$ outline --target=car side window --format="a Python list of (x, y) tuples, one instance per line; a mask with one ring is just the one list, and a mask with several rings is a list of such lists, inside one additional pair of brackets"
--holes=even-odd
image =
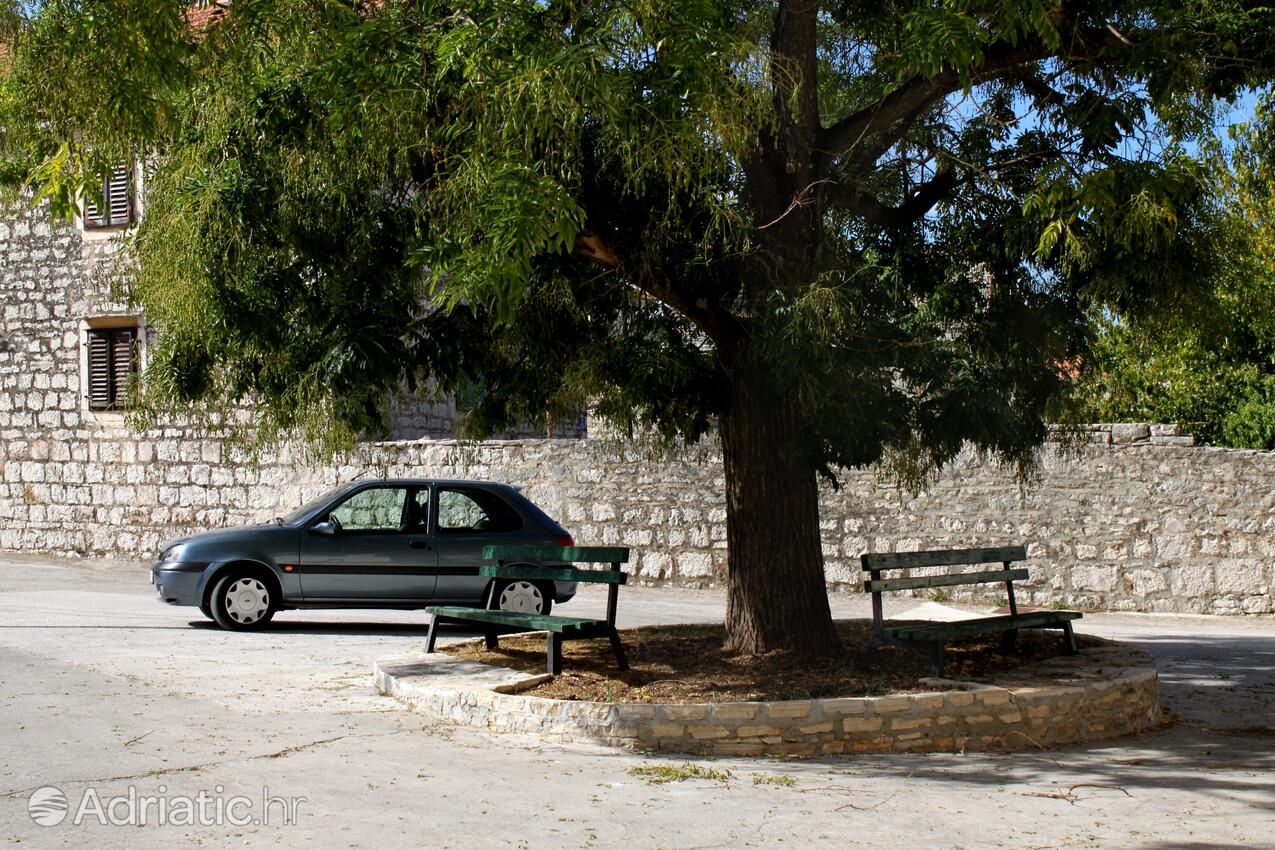
[(329, 516), (338, 520), (343, 531), (396, 531), (401, 529), (404, 521), (404, 507), (407, 497), (407, 489), (378, 487), (357, 492), (330, 512)]
[(507, 532), (520, 530), (523, 526), (520, 516), (497, 495), (483, 490), (456, 489), (442, 488), (439, 492), (438, 530), (442, 533), (466, 531)]

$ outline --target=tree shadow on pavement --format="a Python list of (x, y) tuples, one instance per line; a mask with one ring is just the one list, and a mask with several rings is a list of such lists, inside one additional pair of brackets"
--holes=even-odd
[[(905, 772), (909, 782), (951, 790), (958, 785), (994, 787), (1016, 795), (1057, 799), (1059, 806), (1082, 806), (1106, 797), (1150, 801), (1161, 791), (1186, 791), (1203, 806), (1214, 800), (1238, 801), (1256, 811), (1275, 812), (1275, 636), (1181, 635), (1125, 639), (1154, 653), (1160, 672), (1162, 699), (1170, 713), (1166, 725), (1139, 735), (1058, 748), (1001, 753), (854, 756), (785, 763), (786, 771), (847, 772), (859, 780), (896, 779)], [(1200, 844), (1187, 841), (1143, 845), (1139, 850), (1190, 850), (1243, 845)]]
[(1138, 637), (1128, 641), (1151, 652), (1157, 663), (1163, 705), (1184, 721), (1198, 722), (1212, 728), (1246, 730), (1263, 726), (1275, 737), (1275, 633), (1268, 636), (1192, 636)]

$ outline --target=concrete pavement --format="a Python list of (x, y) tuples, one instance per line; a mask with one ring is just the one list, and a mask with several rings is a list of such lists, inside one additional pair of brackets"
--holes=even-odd
[[(1275, 620), (1089, 614), (1080, 630), (1135, 641), (1157, 655), (1165, 703), (1179, 723), (1154, 733), (1096, 746), (1011, 755), (856, 757), (802, 761), (747, 759), (698, 762), (731, 773), (730, 779), (648, 785), (628, 771), (643, 764), (685, 761), (481, 734), (427, 721), (373, 692), (370, 671), (373, 658), (424, 644), (424, 616), (401, 612), (287, 612), (265, 633), (239, 634), (216, 630), (195, 611), (154, 602), (143, 568), (105, 561), (75, 562), (0, 555), (0, 833), (21, 847), (165, 847), (179, 844), (352, 847), (502, 848), (885, 847), (981, 848), (1112, 847), (1157, 850), (1275, 846)], [(133, 797), (225, 801), (246, 797), (235, 813), (260, 820), (263, 795), (275, 798), (267, 824), (158, 825), (158, 804), (143, 827), (98, 824), (90, 800), (116, 801), (115, 814), (127, 822), (130, 787)], [(623, 625), (721, 619), (721, 593), (629, 588), (619, 606)], [(60, 826), (39, 827), (27, 812), (32, 792), (47, 785), (62, 791), (70, 809)], [(839, 616), (864, 616), (863, 599), (837, 596), (832, 600)], [(563, 607), (584, 614), (602, 610), (602, 595), (589, 593)], [(793, 777), (793, 785), (755, 784), (754, 778)], [(90, 804), (79, 827), (69, 822), (87, 798)], [(282, 822), (290, 804), (297, 822)]]

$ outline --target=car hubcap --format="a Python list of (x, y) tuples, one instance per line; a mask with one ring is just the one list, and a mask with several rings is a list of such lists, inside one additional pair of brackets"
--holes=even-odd
[(500, 610), (512, 612), (537, 614), (542, 612), (544, 599), (540, 589), (533, 584), (523, 581), (508, 584), (500, 594)]
[(250, 624), (259, 620), (269, 608), (269, 596), (266, 588), (261, 581), (254, 578), (244, 578), (233, 583), (228, 589), (225, 601), (226, 611), (230, 618), (241, 624)]

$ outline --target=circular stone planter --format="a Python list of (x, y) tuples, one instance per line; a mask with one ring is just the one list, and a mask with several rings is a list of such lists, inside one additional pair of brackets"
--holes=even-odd
[(885, 696), (707, 704), (604, 703), (560, 700), (520, 694), (549, 678), (463, 660), (447, 654), (415, 652), (381, 658), (374, 667), (378, 689), (428, 716), (489, 731), (530, 734), (555, 742), (585, 742), (634, 749), (709, 755), (815, 755), (819, 754), (1017, 750), (1104, 739), (1138, 732), (1159, 724), (1161, 717), (1155, 661), (1144, 651), (1121, 643), (1105, 641), (1074, 656), (1060, 656), (1014, 669), (986, 683), (923, 679), (930, 691)]

